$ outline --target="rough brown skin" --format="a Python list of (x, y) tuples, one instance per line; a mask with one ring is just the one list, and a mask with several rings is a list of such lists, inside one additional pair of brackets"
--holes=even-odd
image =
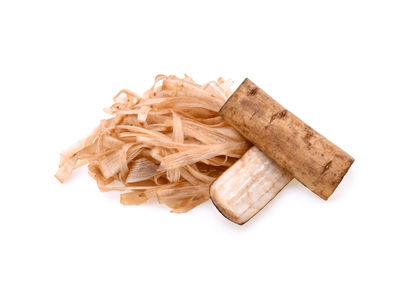
[(218, 113), (245, 137), (279, 165), (289, 171), (294, 177), (311, 190), (325, 200), (329, 198), (341, 181), (354, 161), (352, 157), (306, 124), (274, 100), (266, 93), (251, 81), (247, 77), (224, 105)]

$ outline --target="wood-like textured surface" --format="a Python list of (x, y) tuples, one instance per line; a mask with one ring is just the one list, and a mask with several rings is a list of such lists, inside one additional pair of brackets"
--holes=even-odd
[(245, 79), (224, 105), (219, 112), (222, 117), (262, 151), (279, 165), (287, 170), (298, 180), (323, 199), (327, 199), (334, 191), (354, 161), (352, 157), (306, 124), (278, 103), (249, 79)]

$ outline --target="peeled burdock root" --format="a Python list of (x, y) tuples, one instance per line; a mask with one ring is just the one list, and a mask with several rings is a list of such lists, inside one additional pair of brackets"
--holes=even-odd
[(258, 149), (256, 146), (253, 146), (233, 165), (227, 170), (211, 185), (210, 190), (211, 199), (219, 211), (228, 219), (238, 224), (243, 224), (249, 220), (273, 199), (293, 178), (288, 172), (279, 166)]
[(176, 213), (185, 212), (209, 199), (209, 185), (249, 149), (250, 145), (240, 134), (219, 116), (218, 111), (231, 94), (230, 88), (231, 82), (220, 79), (216, 82), (210, 82), (204, 85), (198, 85), (188, 76), (182, 79), (172, 76), (159, 75), (150, 89), (140, 96), (128, 90), (122, 90), (114, 98), (114, 104), (105, 111), (114, 117), (102, 121), (89, 137), (79, 142), (70, 149), (61, 154), (60, 166), (56, 176), (61, 182), (66, 181), (74, 169), (87, 164), (89, 173), (96, 181), (100, 191), (122, 190), (121, 203), (126, 205), (142, 203), (154, 198), (170, 207)]

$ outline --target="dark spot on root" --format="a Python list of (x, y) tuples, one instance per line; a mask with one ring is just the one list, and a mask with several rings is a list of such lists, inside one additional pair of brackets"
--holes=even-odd
[(329, 169), (332, 163), (332, 160), (327, 163), (326, 164), (324, 167), (324, 168), (321, 174), (322, 175)]
[(305, 140), (309, 140), (314, 134), (313, 132), (309, 131), (307, 131), (306, 135), (304, 137)]
[[(313, 137), (314, 133), (308, 129), (306, 129), (306, 133), (303, 137), (303, 141), (307, 144), (308, 148), (311, 148), (312, 144), (311, 145), (310, 139)], [(323, 154), (322, 155), (323, 157)]]
[(258, 91), (258, 87), (255, 87), (249, 90), (249, 96), (254, 96)]
[(283, 110), (279, 112), (278, 112), (273, 115), (272, 116), (270, 120), (270, 125), (274, 120), (279, 119), (283, 119), (285, 118), (287, 114), (287, 110), (285, 110), (287, 109)]

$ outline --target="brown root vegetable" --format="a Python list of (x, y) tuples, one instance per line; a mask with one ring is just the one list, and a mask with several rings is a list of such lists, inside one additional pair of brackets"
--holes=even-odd
[(220, 110), (220, 115), (259, 149), (280, 166), (286, 170), (312, 191), (325, 200), (331, 196), (354, 161), (351, 156), (309, 126), (278, 103), (249, 79), (245, 79), (242, 83)]
[(175, 76), (158, 75), (153, 86), (142, 97), (128, 90), (122, 90), (114, 98), (114, 104), (105, 111), (114, 117), (102, 121), (89, 137), (79, 142), (73, 147), (61, 154), (59, 169), (55, 175), (62, 183), (69, 178), (73, 170), (88, 163), (89, 174), (95, 179), (100, 190), (105, 191), (117, 190), (125, 192), (121, 194), (121, 203), (126, 205), (143, 203), (152, 198), (171, 207), (173, 212), (185, 212), (209, 199), (209, 185), (248, 150), (250, 144), (218, 115), (218, 111), (231, 94), (229, 81), (221, 80), (198, 86), (188, 75), (181, 79)]

